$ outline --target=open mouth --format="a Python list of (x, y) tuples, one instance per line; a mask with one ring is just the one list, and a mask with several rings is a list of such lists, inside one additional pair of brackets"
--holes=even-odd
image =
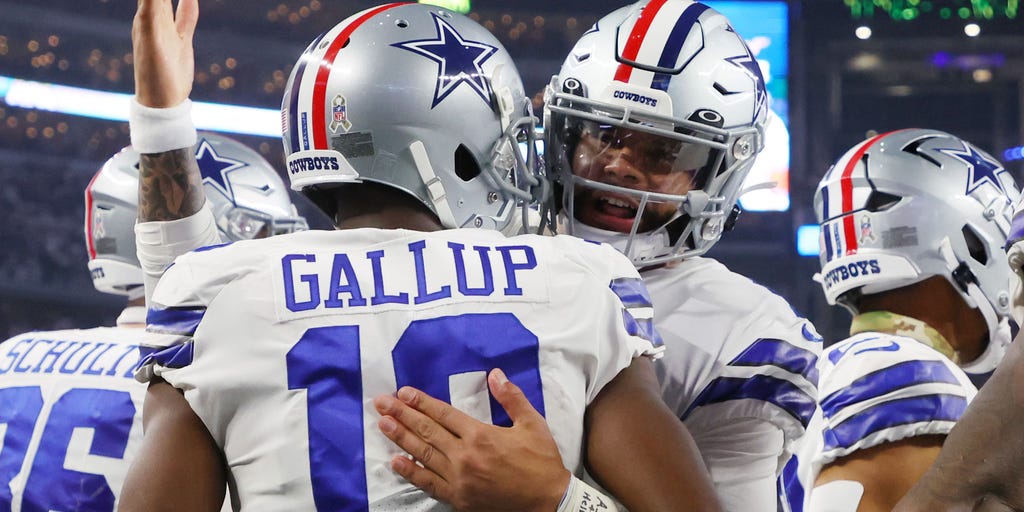
[(633, 198), (612, 194), (594, 194), (579, 205), (577, 216), (579, 220), (593, 227), (607, 230), (627, 233), (631, 231), (638, 212), (638, 204)]
[(635, 218), (638, 210), (636, 206), (630, 201), (618, 197), (610, 196), (596, 197), (597, 208), (601, 210), (604, 214), (623, 219), (629, 219), (631, 220)]

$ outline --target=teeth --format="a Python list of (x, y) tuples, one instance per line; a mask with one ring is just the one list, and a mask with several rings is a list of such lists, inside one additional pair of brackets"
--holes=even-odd
[(604, 198), (603, 197), (603, 201), (613, 206), (625, 208), (632, 208), (632, 205), (627, 202), (620, 199), (614, 198), (606, 198), (608, 197)]

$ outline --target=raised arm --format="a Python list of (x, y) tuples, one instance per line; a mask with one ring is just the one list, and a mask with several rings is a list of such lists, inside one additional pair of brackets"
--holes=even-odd
[(201, 175), (194, 152), (196, 133), (191, 118), (190, 94), (194, 75), (193, 37), (198, 20), (199, 0), (178, 0), (176, 11), (171, 0), (139, 0), (132, 33), (136, 95), (131, 107), (130, 125), (133, 148), (140, 153), (139, 206), (136, 236), (139, 259), (143, 269), (147, 300), (167, 265), (179, 255), (199, 247), (219, 242), (220, 238), (211, 212), (202, 208), (206, 201)]
[[(155, 114), (146, 109), (169, 109), (183, 106), (188, 100), (194, 76), (194, 54), (192, 41), (198, 19), (198, 0), (179, 0), (175, 13), (171, 0), (139, 0), (132, 33), (136, 95), (135, 99), (143, 108), (142, 123), (159, 122), (151, 118)], [(192, 148), (196, 135), (192, 129), (191, 143), (181, 147), (153, 153), (146, 148), (135, 148), (141, 152), (139, 222), (175, 220), (195, 214), (205, 201), (201, 177)], [(132, 125), (133, 139), (157, 149), (165, 139), (180, 136), (173, 133), (150, 133), (151, 126), (141, 126), (136, 123)]]

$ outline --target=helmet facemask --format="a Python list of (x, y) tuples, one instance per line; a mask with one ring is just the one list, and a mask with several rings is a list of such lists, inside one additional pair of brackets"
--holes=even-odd
[(567, 233), (585, 237), (596, 232), (623, 234), (614, 244), (638, 266), (647, 266), (705, 253), (720, 236), (741, 184), (764, 138), (758, 126), (737, 130), (721, 129), (722, 116), (711, 110), (697, 110), (686, 120), (597, 101), (549, 87), (546, 114), (549, 128), (546, 151), (550, 168), (562, 191), (563, 222)]

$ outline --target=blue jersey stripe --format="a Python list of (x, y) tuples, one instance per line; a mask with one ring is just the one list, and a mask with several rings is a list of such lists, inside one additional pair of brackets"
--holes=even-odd
[(799, 461), (797, 455), (792, 455), (784, 467), (777, 480), (777, 485), (780, 502), (785, 504), (790, 512), (802, 512), (805, 493), (803, 486), (798, 477), (799, 465)]
[(662, 346), (664, 343), (659, 333), (654, 326), (652, 319), (646, 319), (638, 320), (633, 317), (626, 308), (622, 310), (623, 320), (626, 330), (629, 335), (639, 337), (650, 342), (656, 347)]
[(205, 252), (224, 247), (231, 245), (234, 242), (224, 242), (226, 243), (214, 244), (200, 247), (193, 250), (192, 252)]
[(148, 354), (142, 356), (137, 367), (141, 367), (151, 363), (168, 368), (184, 368), (192, 363), (194, 353), (193, 348), (194, 346), (192, 340), (182, 344), (176, 345), (159, 350), (147, 350)]
[[(675, 69), (681, 50), (692, 27), (702, 13), (708, 9), (706, 5), (699, 3), (693, 3), (685, 9), (676, 22), (666, 42), (658, 63), (658, 68), (669, 69)], [(673, 75), (668, 73), (655, 73), (652, 81), (651, 88), (666, 91)], [(686, 67), (687, 62), (679, 67)], [(698, 52), (694, 52), (693, 56), (696, 56)]]
[(643, 282), (641, 278), (619, 278), (612, 281), (609, 286), (614, 293), (618, 296), (625, 308), (653, 307), (653, 303), (648, 290)]
[(185, 335), (189, 336), (193, 335), (197, 327), (202, 320), (206, 311), (206, 307), (196, 307), (194, 308), (170, 308), (164, 309), (150, 308), (147, 315), (147, 329), (151, 331), (161, 333)]
[(936, 394), (895, 400), (882, 403), (865, 410), (832, 427), (826, 427), (823, 432), (824, 442), (824, 451), (850, 447), (874, 432), (901, 425), (935, 421), (958, 421), (969, 404), (964, 397), (945, 394)]
[(695, 409), (702, 406), (734, 400), (747, 399), (759, 400), (770, 403), (784, 410), (806, 427), (814, 412), (816, 404), (813, 397), (789, 381), (766, 375), (757, 375), (743, 378), (733, 377), (718, 377), (707, 386), (682, 416), (684, 419)]
[(813, 352), (797, 347), (779, 339), (763, 338), (757, 340), (729, 363), (730, 366), (759, 366), (770, 365), (784, 369), (792, 373), (799, 374), (815, 385), (818, 383), (817, 356)]
[(873, 372), (854, 380), (851, 384), (840, 389), (821, 400), (821, 407), (825, 418), (831, 418), (850, 405), (879, 397), (898, 390), (917, 385), (933, 383), (960, 385), (959, 381), (950, 369), (941, 361), (905, 361)]

